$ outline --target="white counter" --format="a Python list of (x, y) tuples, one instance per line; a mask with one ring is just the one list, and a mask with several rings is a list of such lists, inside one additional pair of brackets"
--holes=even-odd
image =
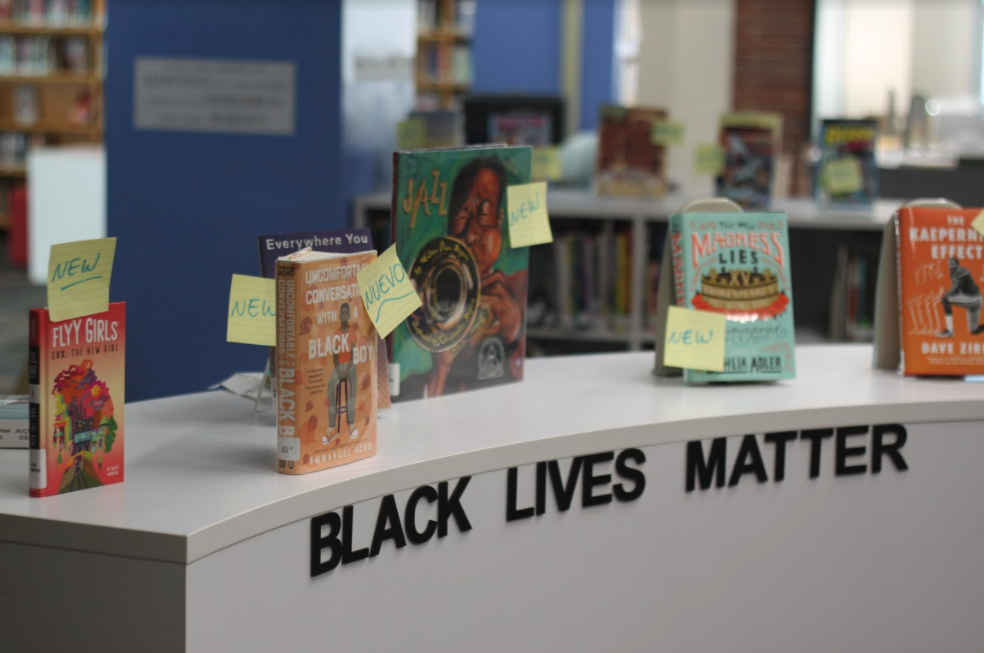
[(641, 353), (528, 360), (526, 382), (480, 392), (401, 404), (380, 414), (377, 457), (302, 477), (276, 474), (273, 411), (253, 415), (251, 402), (217, 391), (127, 405), (125, 483), (43, 499), (27, 497), (27, 451), (0, 451), (0, 541), (185, 563), (286, 524), (367, 499), (442, 480), (544, 460), (624, 448), (776, 430), (891, 421), (910, 423), (984, 420), (984, 384), (905, 378), (871, 369), (871, 349), (867, 345), (799, 347), (797, 351), (798, 378), (790, 383), (684, 387), (679, 379), (657, 379), (651, 375), (652, 354)]

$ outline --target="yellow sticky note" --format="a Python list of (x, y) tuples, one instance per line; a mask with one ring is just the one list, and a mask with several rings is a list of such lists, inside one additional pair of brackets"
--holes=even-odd
[(373, 262), (358, 274), (359, 291), (366, 310), (380, 337), (386, 337), (413, 312), (422, 306), (420, 299), (397, 255), (394, 244)]
[(512, 248), (549, 243), (553, 241), (547, 208), (547, 185), (545, 181), (529, 184), (507, 186), (508, 223), (510, 243)]
[(724, 171), (725, 155), (724, 149), (720, 145), (714, 144), (702, 144), (696, 146), (694, 166), (695, 174), (701, 175), (718, 176)]
[(400, 122), (396, 126), (396, 137), (397, 149), (401, 150), (416, 149), (423, 148), (426, 141), (426, 126), (422, 118), (411, 118)]
[(563, 176), (560, 149), (555, 146), (539, 146), (532, 149), (532, 174), (534, 180), (541, 181), (557, 181), (561, 180)]
[(51, 320), (56, 322), (108, 311), (109, 290), (116, 245), (116, 237), (59, 244), (51, 246), (48, 273), (48, 307)]
[(276, 284), (274, 279), (233, 274), (230, 294), (227, 327), (227, 341), (239, 343), (269, 346), (276, 346)]
[(832, 194), (837, 195), (853, 194), (861, 190), (863, 183), (860, 163), (855, 157), (845, 157), (828, 162), (825, 166), (822, 175), (822, 182), (826, 190)]
[(724, 372), (725, 340), (727, 319), (724, 314), (692, 310), (671, 305), (668, 311), (663, 357), (665, 366), (720, 372)]
[(656, 121), (653, 125), (651, 136), (652, 144), (664, 146), (674, 146), (683, 144), (685, 133), (685, 125), (681, 121), (667, 120)]
[(984, 237), (984, 209), (974, 219), (970, 225)]

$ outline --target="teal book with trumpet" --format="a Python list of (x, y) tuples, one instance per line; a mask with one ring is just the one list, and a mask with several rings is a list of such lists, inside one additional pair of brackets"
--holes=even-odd
[(532, 182), (532, 151), (530, 147), (487, 146), (395, 152), (392, 233), (399, 257), (419, 295), (423, 305), (391, 334), (392, 374), (400, 380), (393, 387), (393, 401), (439, 396), (519, 381), (523, 379), (529, 254), (528, 247), (511, 248), (508, 237), (506, 187)]

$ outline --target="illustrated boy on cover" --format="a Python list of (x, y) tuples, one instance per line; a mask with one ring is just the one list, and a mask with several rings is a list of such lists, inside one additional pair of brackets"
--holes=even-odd
[(427, 387), (427, 394), (432, 397), (442, 395), (453, 364), (457, 358), (462, 369), (477, 370), (477, 379), (495, 378), (510, 374), (519, 378), (524, 353), (522, 349), (523, 309), (526, 280), (524, 271), (508, 276), (494, 268), (503, 246), (502, 224), (505, 216), (506, 168), (497, 158), (482, 158), (470, 162), (459, 171), (453, 184), (449, 206), (449, 236), (461, 240), (470, 248), (478, 267), (481, 280), (481, 312), (465, 347), (434, 353), (435, 367)]
[(333, 369), (328, 382), (327, 396), (329, 412), (329, 429), (322, 439), (322, 444), (327, 445), (339, 434), (335, 431), (337, 420), (337, 408), (335, 400), (336, 389), (343, 380), (347, 380), (347, 394), (345, 406), (345, 413), (350, 439), (357, 439), (359, 434), (355, 426), (356, 412), (356, 401), (358, 381), (356, 366), (352, 359), (351, 345), (347, 345), (350, 332), (353, 339), (357, 337), (357, 333), (349, 327), (350, 308), (347, 302), (341, 304), (339, 311), (340, 327), (333, 335), (332, 342), (343, 343), (332, 351)]
[(940, 300), (944, 310), (946, 329), (936, 336), (944, 339), (954, 337), (952, 306), (957, 306), (967, 310), (968, 330), (971, 334), (981, 334), (984, 330), (979, 323), (982, 304), (982, 297), (970, 271), (961, 265), (956, 257), (951, 257), (948, 262), (950, 274), (953, 284)]

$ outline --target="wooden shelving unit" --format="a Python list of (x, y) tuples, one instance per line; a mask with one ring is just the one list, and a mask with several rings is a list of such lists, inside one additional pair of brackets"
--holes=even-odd
[(425, 106), (434, 102), (425, 102), (421, 94), (432, 94), (437, 96), (437, 107), (443, 109), (455, 108), (459, 95), (470, 90), (472, 82), (471, 38), (471, 26), (476, 0), (420, 0), (418, 7), (420, 14), (417, 50), (416, 83), (418, 94), (418, 105)]
[[(40, 2), (43, 14), (23, 16), (0, 11), (0, 231), (9, 225), (8, 199), (11, 189), (27, 179), (25, 155), (30, 148), (45, 145), (100, 143), (103, 138), (103, 93), (105, 0), (91, 0), (91, 16), (54, 18), (52, 0)], [(29, 12), (36, 3), (28, 3)]]

